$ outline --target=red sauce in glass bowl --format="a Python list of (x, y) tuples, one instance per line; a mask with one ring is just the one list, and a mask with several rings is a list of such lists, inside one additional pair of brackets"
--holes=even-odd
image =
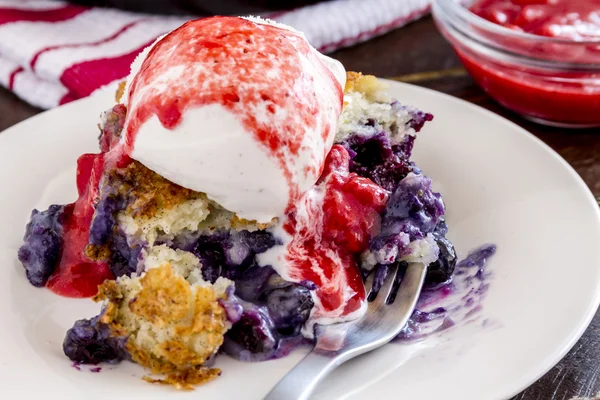
[(472, 12), (494, 23), (519, 31), (547, 37), (559, 37), (576, 40), (600, 38), (600, 1), (596, 0), (481, 0), (474, 3), (470, 8)]
[[(575, 127), (600, 126), (600, 1), (594, 0), (478, 0), (470, 6), (471, 12), (487, 20), (517, 32), (530, 33), (526, 38), (480, 29), (475, 31), (479, 36), (489, 40), (494, 45), (483, 44), (485, 51), (469, 45), (442, 30), (454, 45), (458, 55), (471, 76), (488, 94), (504, 106), (539, 122), (553, 125)], [(512, 56), (516, 55), (516, 59), (489, 56), (496, 52), (504, 52)], [(538, 41), (533, 35), (540, 36)]]

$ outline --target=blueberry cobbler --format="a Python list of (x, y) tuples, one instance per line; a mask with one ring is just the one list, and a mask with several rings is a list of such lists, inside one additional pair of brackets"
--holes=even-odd
[(312, 340), (315, 324), (329, 324), (360, 318), (366, 308), (363, 280), (372, 272), (381, 284), (391, 264), (422, 263), (428, 265), (427, 284), (436, 285), (450, 280), (456, 261), (453, 245), (445, 238), (444, 202), (410, 157), (416, 133), (433, 117), (388, 97), (383, 83), (374, 77), (344, 71), (342, 65), (312, 49), (302, 34), (290, 28), (256, 18), (214, 17), (189, 22), (157, 40), (134, 61), (130, 77), (117, 95), (119, 103), (101, 115), (100, 153), (80, 156), (76, 176), (79, 198), (73, 203), (33, 211), (19, 255), (30, 283), (68, 297), (90, 297), (101, 304), (99, 315), (77, 321), (66, 334), (63, 346), (66, 357), (79, 363), (133, 361), (150, 371), (145, 380), (189, 388), (221, 374), (213, 365), (215, 357), (225, 354), (244, 361), (262, 361), (282, 356), (295, 345)]

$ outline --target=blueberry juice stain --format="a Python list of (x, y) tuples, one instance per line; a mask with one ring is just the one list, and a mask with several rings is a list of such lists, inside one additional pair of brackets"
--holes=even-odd
[(481, 325), (485, 326), (487, 322), (481, 316), (482, 305), (489, 288), (489, 282), (492, 274), (489, 270), (488, 261), (496, 253), (496, 246), (492, 244), (486, 244), (472, 251), (457, 264), (451, 282), (435, 287), (424, 288), (414, 311), (406, 325), (394, 341), (405, 342), (423, 339), (435, 334), (446, 330), (456, 325), (481, 320)]

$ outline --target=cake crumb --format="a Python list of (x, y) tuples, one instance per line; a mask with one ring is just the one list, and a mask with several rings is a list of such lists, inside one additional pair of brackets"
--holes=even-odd
[(344, 91), (346, 94), (354, 92), (358, 92), (364, 94), (369, 100), (373, 100), (379, 97), (381, 92), (386, 89), (386, 84), (372, 75), (364, 75), (359, 72), (348, 71), (347, 74), (347, 78)]
[(119, 84), (115, 94), (115, 99), (117, 103), (120, 103), (123, 96), (125, 92), (126, 85), (126, 81), (123, 81), (119, 83)]
[(165, 385), (171, 385), (180, 390), (194, 390), (196, 384), (197, 385), (203, 384), (221, 375), (220, 369), (216, 368), (211, 368), (201, 367), (182, 371), (178, 371), (168, 374), (164, 379), (154, 378), (145, 375), (142, 379), (147, 382)]
[(167, 254), (169, 261), (165, 259), (161, 264), (149, 269), (141, 277), (122, 277), (115, 281), (106, 281), (99, 288), (95, 301), (104, 301), (104, 310), (100, 318), (101, 322), (109, 325), (114, 336), (123, 337), (126, 341), (125, 347), (133, 361), (148, 369), (151, 374), (165, 376), (159, 379), (144, 377), (147, 382), (173, 385), (179, 389), (191, 390), (193, 386), (207, 381), (219, 375), (220, 371), (206, 366), (206, 361), (216, 354), (223, 342), (225, 333), (231, 326), (227, 319), (226, 313), (219, 300), (227, 297), (227, 289), (232, 282), (225, 286), (212, 286), (203, 281), (192, 283), (177, 272), (189, 272), (186, 266), (180, 265), (190, 261), (181, 258), (177, 252), (171, 250), (172, 254)]

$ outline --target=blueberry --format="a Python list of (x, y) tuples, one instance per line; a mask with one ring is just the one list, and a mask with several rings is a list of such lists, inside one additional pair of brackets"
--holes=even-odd
[(266, 251), (277, 244), (281, 244), (281, 242), (274, 237), (271, 233), (264, 231), (257, 231), (253, 232), (243, 231), (245, 241), (250, 249), (254, 254), (258, 254), (262, 253)]
[(240, 236), (242, 235), (234, 233), (229, 237), (231, 238), (224, 248), (224, 253), (227, 264), (233, 266), (238, 266), (244, 264), (248, 260), (251, 255), (251, 251), (250, 248)]
[(111, 336), (111, 328), (107, 325), (99, 322), (99, 316), (90, 319), (84, 319), (76, 321), (73, 327), (67, 331), (63, 344), (63, 350), (66, 356), (70, 359), (77, 362), (87, 364), (95, 364), (106, 361), (117, 362), (127, 358), (127, 353), (124, 346), (127, 339)]
[(412, 147), (410, 139), (406, 140), (406, 145), (392, 145), (389, 135), (385, 132), (380, 132), (370, 136), (354, 135), (349, 137), (341, 143), (347, 150), (351, 157), (350, 171), (362, 176), (370, 179), (377, 184), (387, 190), (392, 191), (405, 176), (411, 171), (411, 167), (408, 158), (404, 152), (409, 150)]
[(101, 197), (96, 207), (94, 217), (90, 226), (90, 243), (100, 246), (104, 245), (110, 237), (116, 224), (116, 216), (118, 212), (126, 207), (126, 200), (117, 194), (113, 186), (106, 184), (101, 188)]
[[(410, 174), (401, 181), (390, 197), (386, 206), (383, 225), (383, 231), (391, 224), (396, 224), (399, 220), (409, 229), (415, 228), (422, 232), (422, 235), (433, 232), (443, 215), (445, 210), (443, 202), (440, 194), (433, 191), (431, 180), (423, 175)], [(408, 233), (407, 229), (403, 231)]]
[(303, 325), (307, 320), (314, 305), (310, 291), (305, 287), (298, 285), (292, 284), (286, 287), (273, 290), (267, 295), (266, 305), (268, 311), (279, 334), (283, 336), (294, 336), (299, 334)]
[(235, 280), (236, 294), (243, 300), (251, 302), (257, 302), (265, 290), (265, 287), (271, 276), (275, 274), (275, 272), (270, 266), (261, 267), (254, 265), (246, 270), (239, 279)]
[(110, 245), (111, 253), (110, 268), (115, 277), (116, 278), (124, 275), (129, 276), (137, 272), (138, 258), (141, 252), (142, 248), (141, 246), (130, 246), (124, 233), (120, 232), (116, 232), (111, 236)]
[(442, 236), (436, 236), (436, 242), (439, 248), (439, 258), (434, 263), (429, 264), (425, 280), (427, 284), (432, 285), (443, 283), (449, 281), (452, 275), (457, 261), (454, 247), (448, 239)]
[(239, 321), (243, 314), (244, 310), (243, 303), (233, 292), (233, 286), (229, 286), (227, 289), (227, 298), (218, 300), (219, 304), (223, 307), (226, 313), (228, 321), (233, 324)]
[[(389, 126), (389, 132), (382, 130), (376, 131), (380, 128), (374, 120), (368, 120), (365, 125), (374, 129), (369, 129), (373, 134), (357, 134), (351, 135), (339, 143), (345, 147), (351, 158), (350, 171), (370, 179), (377, 184), (389, 191), (393, 191), (405, 176), (411, 172), (419, 173), (419, 169), (409, 160), (411, 155), (415, 137), (411, 134), (399, 135), (400, 131), (404, 132), (408, 129), (414, 129), (415, 133), (421, 129), (424, 123), (433, 119), (432, 115), (403, 105), (396, 101), (391, 104), (392, 108), (399, 114), (408, 114), (411, 118), (401, 126), (397, 120)], [(390, 133), (397, 138), (402, 137), (397, 143), (392, 143)]]
[(229, 232), (219, 231), (221, 232), (216, 232), (211, 235), (203, 235), (198, 238), (193, 251), (196, 256), (202, 261), (202, 270), (203, 278), (213, 284), (219, 276), (231, 277), (231, 274), (226, 270), (227, 264), (225, 253), (225, 246), (229, 238)]
[[(435, 231), (436, 227), (443, 229), (444, 224), (440, 225), (445, 210), (441, 195), (433, 191), (430, 179), (422, 175), (411, 173), (400, 182), (388, 200), (385, 211), (382, 216), (381, 233), (372, 239), (371, 248), (374, 252), (384, 248), (395, 248), (406, 247), (405, 238), (401, 234), (408, 235), (411, 241), (424, 238), (427, 234)], [(385, 260), (389, 263), (396, 260)], [(403, 255), (399, 251), (398, 258)]]
[(63, 225), (65, 217), (65, 206), (57, 205), (51, 205), (48, 210), (41, 212), (37, 210), (32, 210), (31, 219), (27, 225), (24, 240), (24, 244), (18, 249), (18, 257), (26, 271), (26, 275), (31, 284), (38, 287), (44, 286), (56, 267), (59, 261), (62, 249), (62, 241)]
[[(370, 263), (365, 269), (371, 269), (374, 264), (391, 264), (410, 254), (411, 250), (409, 244), (415, 240), (422, 239), (432, 232), (441, 238), (448, 229), (443, 219), (445, 208), (440, 194), (433, 191), (431, 180), (423, 175), (410, 173), (397, 185), (389, 198), (382, 216), (381, 229), (380, 233), (371, 239), (368, 259)], [(451, 265), (450, 270), (454, 268), (455, 259)], [(448, 242), (449, 247), (453, 246)]]
[(397, 155), (403, 159), (407, 160), (410, 158), (416, 137), (411, 135), (406, 135), (403, 140), (399, 143), (392, 146), (393, 153)]
[(389, 136), (383, 132), (377, 134), (366, 140), (358, 145), (353, 146), (352, 150), (357, 154), (353, 157), (352, 161), (368, 168), (373, 168), (378, 165), (383, 164), (389, 158), (393, 157), (392, 146)]
[(252, 261), (255, 255), (264, 252), (278, 243), (271, 233), (263, 231), (258, 231), (250, 232), (245, 230), (238, 232), (232, 232), (227, 241), (223, 243), (227, 263), (232, 267), (247, 264)]
[(258, 361), (267, 360), (273, 358), (279, 346), (279, 340), (275, 332), (273, 332), (272, 323), (268, 317), (263, 311), (257, 308), (252, 308), (245, 311), (242, 315), (241, 319), (227, 332), (223, 346), (223, 350), (231, 356), (244, 361)]
[(419, 132), (422, 128), (425, 123), (433, 120), (433, 115), (431, 114), (420, 111), (413, 111), (412, 113), (412, 117), (408, 124), (407, 125), (412, 128), (417, 132)]
[(447, 234), (448, 230), (448, 226), (443, 217), (441, 217), (438, 222), (434, 230), (434, 234), (438, 236), (444, 236)]
[(230, 233), (227, 231), (218, 231), (208, 235), (203, 235), (197, 238), (195, 245), (192, 246), (194, 254), (201, 260), (203, 266), (202, 271), (204, 279), (213, 283), (220, 276), (235, 280), (243, 279), (245, 271), (255, 265), (255, 255), (267, 250), (273, 246), (279, 243), (270, 233), (262, 231), (248, 232), (250, 231), (243, 231)]

